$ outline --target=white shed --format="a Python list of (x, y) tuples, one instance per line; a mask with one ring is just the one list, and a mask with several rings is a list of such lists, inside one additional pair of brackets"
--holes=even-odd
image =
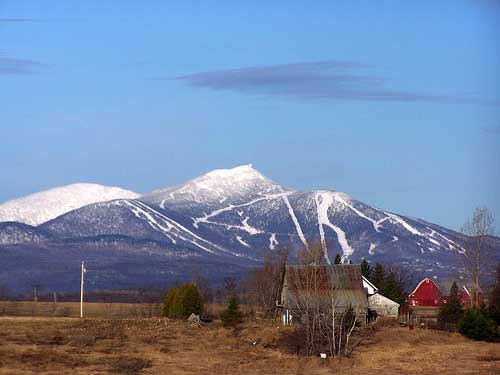
[(368, 305), (371, 310), (375, 310), (379, 316), (393, 317), (396, 318), (398, 317), (399, 308), (399, 304), (380, 294), (375, 294), (368, 297)]
[(369, 296), (376, 294), (378, 292), (378, 288), (372, 283), (364, 276), (362, 276), (363, 286), (368, 297)]

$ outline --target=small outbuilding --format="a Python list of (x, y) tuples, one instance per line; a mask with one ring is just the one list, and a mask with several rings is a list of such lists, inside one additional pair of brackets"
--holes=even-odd
[[(475, 301), (475, 294), (473, 293), (464, 285), (460, 290), (459, 292), (461, 300), (461, 304), (466, 308), (471, 308), (473, 303), (471, 302)], [(483, 294), (481, 290), (479, 290), (477, 296), (479, 304), (481, 304), (483, 300)]]
[(362, 276), (363, 286), (367, 295), (370, 296), (375, 294), (378, 293), (378, 289), (369, 279), (364, 276)]
[(308, 265), (286, 266), (280, 301), (278, 307), (282, 308), (283, 323), (287, 325), (291, 324), (294, 318), (300, 315), (301, 303), (313, 304), (324, 310), (330, 307), (333, 301), (338, 314), (352, 307), (359, 313), (359, 322), (366, 322), (368, 302), (366, 293), (363, 284), (363, 280), (360, 267), (356, 265), (349, 265), (337, 264), (335, 265)]
[(399, 310), (400, 304), (378, 293), (369, 296), (368, 301), (369, 309), (375, 311), (377, 316), (382, 316), (387, 317), (398, 318), (399, 314)]

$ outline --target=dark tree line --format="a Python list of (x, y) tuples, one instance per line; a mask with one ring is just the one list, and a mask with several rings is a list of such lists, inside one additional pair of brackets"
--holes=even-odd
[(363, 259), (361, 266), (361, 270), (363, 275), (378, 288), (380, 294), (402, 305), (406, 303), (406, 298), (413, 282), (414, 282), (412, 273), (400, 267), (392, 265), (385, 266), (380, 263), (376, 263), (374, 267), (370, 266), (366, 259)]

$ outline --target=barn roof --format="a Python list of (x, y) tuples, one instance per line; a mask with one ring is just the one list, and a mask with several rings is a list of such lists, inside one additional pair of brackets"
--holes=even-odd
[(339, 306), (351, 306), (367, 307), (367, 298), (363, 286), (363, 282), (360, 265), (341, 265), (325, 265), (321, 266), (307, 265), (291, 265), (286, 267), (285, 280), (286, 285), (291, 294), (286, 297), (293, 300), (293, 295), (302, 295), (311, 294), (311, 288), (313, 283), (320, 298), (327, 296), (333, 290)]
[(368, 297), (369, 302), (370, 306), (373, 305), (387, 305), (400, 306), (400, 304), (378, 293), (378, 294), (373, 295)]
[[(320, 266), (308, 265), (292, 265), (286, 266), (286, 273), (288, 280), (299, 286), (307, 283), (307, 278), (313, 273), (315, 273), (318, 280), (320, 289), (328, 289), (330, 285), (337, 289), (363, 289), (363, 281), (360, 267), (357, 265), (347, 265), (337, 264), (335, 265), (324, 265)], [(297, 277), (301, 280), (296, 280)]]
[(425, 281), (429, 281), (433, 284), (434, 284), (437, 289), (439, 290), (439, 288), (436, 283), (432, 280), (428, 278), (424, 278), (423, 280), (419, 282), (419, 283), (416, 287), (409, 295), (411, 296), (415, 293), (417, 292), (417, 291), (420, 287)]

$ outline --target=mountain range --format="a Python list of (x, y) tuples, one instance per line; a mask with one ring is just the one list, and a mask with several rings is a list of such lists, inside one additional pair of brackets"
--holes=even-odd
[[(51, 291), (71, 291), (79, 288), (79, 267), (81, 259), (87, 262), (87, 284), (93, 289), (132, 288), (147, 286), (160, 286), (198, 276), (217, 282), (230, 275), (237, 276), (260, 264), (263, 253), (275, 251), (280, 245), (291, 249), (290, 262), (301, 252), (320, 245), (326, 262), (331, 262), (338, 252), (344, 261), (360, 262), (364, 258), (372, 263), (381, 262), (400, 265), (416, 273), (437, 278), (445, 278), (458, 275), (457, 252), (463, 252), (467, 238), (459, 233), (425, 221), (396, 214), (358, 201), (343, 193), (332, 190), (297, 191), (280, 185), (262, 175), (251, 164), (229, 169), (215, 170), (178, 186), (161, 189), (142, 195), (123, 189), (91, 184), (72, 184), (1, 204), (0, 206), (0, 283), (17, 292), (30, 290), (33, 285), (40, 285)], [(495, 246), (500, 247), (500, 239), (495, 238)]]

